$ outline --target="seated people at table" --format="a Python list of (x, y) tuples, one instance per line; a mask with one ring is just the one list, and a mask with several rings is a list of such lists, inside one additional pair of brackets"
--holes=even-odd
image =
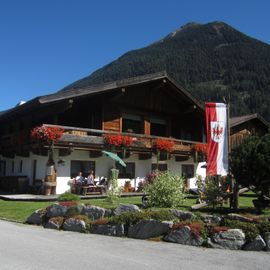
[(92, 170), (93, 171), (89, 171), (89, 174), (87, 178), (87, 184), (89, 185), (93, 185), (94, 186), (95, 185), (94, 176), (94, 171)]

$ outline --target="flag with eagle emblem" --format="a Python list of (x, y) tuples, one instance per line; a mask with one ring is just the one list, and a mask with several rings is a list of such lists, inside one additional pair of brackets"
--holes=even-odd
[(219, 175), (223, 176), (228, 174), (228, 132), (227, 109), (226, 104), (222, 103), (214, 103), (208, 102), (210, 103), (206, 103), (206, 127), (208, 148), (207, 149), (207, 175), (211, 174), (214, 175)]

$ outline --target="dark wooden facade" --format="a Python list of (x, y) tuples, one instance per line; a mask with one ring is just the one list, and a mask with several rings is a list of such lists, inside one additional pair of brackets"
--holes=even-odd
[[(49, 124), (69, 127), (73, 127), (73, 135), (68, 127), (69, 141), (62, 142), (62, 146), (70, 145), (79, 147), (83, 146), (90, 149), (97, 146), (96, 142), (100, 142), (100, 137), (106, 132), (118, 134), (125, 132), (141, 138), (145, 136), (149, 139), (156, 136), (174, 139), (179, 142), (183, 140), (183, 146), (188, 142), (203, 142), (205, 121), (204, 110), (200, 103), (185, 90), (180, 87), (166, 75), (159, 73), (125, 80), (90, 88), (70, 90), (65, 92), (59, 92), (55, 94), (34, 99), (20, 106), (14, 108), (0, 116), (0, 150), (0, 154), (11, 157), (15, 154), (27, 156), (32, 146), (30, 139), (30, 131), (33, 127), (44, 124)], [(87, 138), (81, 138), (84, 133)], [(93, 130), (98, 132), (91, 134)]]
[(236, 117), (231, 118), (230, 121), (230, 144), (232, 149), (242, 143), (243, 139), (252, 134), (255, 134), (261, 136), (265, 134), (270, 131), (269, 130), (270, 126), (268, 122), (261, 117), (260, 115), (256, 114), (250, 114), (252, 115), (247, 115)]

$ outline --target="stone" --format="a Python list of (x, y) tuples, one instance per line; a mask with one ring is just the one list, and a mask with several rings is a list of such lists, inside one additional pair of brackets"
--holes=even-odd
[(255, 221), (251, 218), (246, 217), (238, 214), (231, 213), (227, 215), (226, 218), (231, 220), (235, 220), (243, 222), (247, 222), (254, 223)]
[(44, 209), (38, 209), (27, 218), (26, 223), (36, 225), (40, 225), (44, 223), (46, 216), (46, 210)]
[(201, 215), (201, 219), (204, 223), (211, 224), (220, 224), (222, 220), (222, 217), (215, 215)]
[(141, 239), (146, 239), (162, 235), (166, 233), (172, 228), (173, 224), (173, 222), (167, 221), (147, 220), (142, 220), (136, 224), (129, 226), (128, 231), (128, 237), (132, 238)]
[(66, 216), (67, 210), (68, 212), (68, 208), (67, 206), (63, 206), (58, 204), (54, 204), (50, 206), (47, 209), (47, 217), (51, 218), (52, 217), (62, 216)]
[(110, 209), (105, 209), (105, 212), (104, 217), (111, 217), (113, 215), (113, 211)]
[(50, 229), (54, 229), (59, 230), (63, 224), (64, 220), (64, 218), (62, 217), (52, 217), (54, 218), (50, 218), (46, 224), (45, 223), (44, 228)]
[(245, 235), (243, 231), (239, 229), (230, 229), (227, 231), (225, 231), (214, 234), (209, 242), (209, 244), (211, 247), (223, 249), (228, 249), (237, 250), (242, 248), (242, 247), (245, 243)]
[(86, 228), (86, 223), (82, 220), (74, 218), (71, 217), (71, 218), (66, 219), (63, 225), (63, 229), (67, 231), (81, 232), (85, 232)]
[(266, 232), (263, 234), (263, 238), (266, 244), (266, 251), (270, 251), (270, 232)]
[(82, 214), (87, 216), (90, 220), (97, 220), (103, 218), (105, 216), (106, 210), (103, 208), (95, 206), (89, 205), (87, 205), (83, 208), (82, 213)]
[(202, 237), (197, 235), (192, 232), (190, 227), (188, 226), (184, 226), (178, 229), (174, 230), (173, 230), (167, 235), (164, 238), (165, 241), (181, 244), (185, 245), (200, 246), (203, 244), (203, 239)]
[(263, 238), (259, 235), (253, 240), (253, 241), (246, 244), (243, 248), (244, 250), (255, 251), (260, 251), (266, 247), (266, 244)]
[(65, 216), (69, 217), (77, 215), (81, 215), (83, 213), (85, 206), (83, 205), (74, 205), (76, 206), (72, 206), (68, 207), (67, 212), (66, 210)]
[(196, 217), (193, 213), (187, 211), (183, 211), (175, 209), (171, 209), (171, 211), (170, 209), (171, 213), (177, 217), (182, 220), (188, 220), (192, 219)]
[(129, 204), (120, 204), (114, 211), (114, 215), (119, 215), (126, 212), (139, 212), (141, 211), (137, 205)]
[(106, 235), (111, 236), (115, 236), (120, 237), (125, 236), (125, 233), (124, 224), (119, 224), (115, 225), (111, 224), (106, 224), (104, 225), (92, 225), (91, 229), (91, 233), (96, 234)]

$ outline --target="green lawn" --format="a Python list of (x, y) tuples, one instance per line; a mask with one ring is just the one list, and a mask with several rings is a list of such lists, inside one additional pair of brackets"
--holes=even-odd
[[(0, 218), (4, 218), (18, 221), (25, 222), (26, 218), (37, 209), (44, 208), (52, 204), (52, 202), (24, 202), (8, 201), (0, 200)], [(240, 208), (238, 212), (244, 214), (249, 215), (253, 215), (257, 214), (253, 206), (252, 201), (254, 197), (251, 193), (240, 196), (239, 203)], [(104, 201), (104, 199), (92, 199), (90, 200), (82, 200), (81, 202), (86, 204), (90, 204), (106, 208), (114, 208), (118, 205), (112, 205)], [(228, 204), (223, 206), (224, 207), (214, 210), (210, 207), (204, 208), (196, 212), (203, 213), (213, 213), (224, 214), (230, 211)], [(135, 204), (141, 207), (141, 197), (126, 197), (120, 199), (119, 203), (126, 203)], [(196, 203), (196, 198), (187, 198), (184, 203), (179, 209), (186, 210), (186, 211), (190, 209), (190, 206)], [(264, 211), (259, 215), (270, 215), (270, 209)]]

